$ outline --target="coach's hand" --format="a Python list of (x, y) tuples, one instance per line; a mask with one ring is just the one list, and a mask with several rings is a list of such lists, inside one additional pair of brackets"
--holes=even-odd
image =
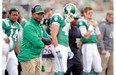
[(102, 55), (106, 55), (106, 50), (102, 50), (101, 53)]
[(52, 42), (50, 38), (41, 38), (41, 40), (45, 43), (43, 44), (48, 45), (52, 44)]

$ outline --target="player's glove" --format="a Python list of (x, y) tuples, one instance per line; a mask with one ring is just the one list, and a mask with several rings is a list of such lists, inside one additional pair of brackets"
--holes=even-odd
[(50, 38), (41, 38), (41, 40), (45, 43), (43, 44), (48, 45), (52, 44), (52, 42)]
[(74, 55), (74, 54), (68, 46), (68, 53), (69, 59), (72, 59)]
[(60, 51), (60, 46), (58, 45), (59, 46), (55, 47), (58, 58), (62, 58), (62, 55)]

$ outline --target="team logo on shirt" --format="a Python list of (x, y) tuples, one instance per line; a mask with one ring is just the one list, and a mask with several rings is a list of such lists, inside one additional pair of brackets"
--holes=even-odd
[(79, 23), (80, 26), (83, 24), (81, 20)]
[(16, 28), (16, 26), (11, 26), (12, 29)]
[(58, 16), (55, 16), (54, 19), (56, 22), (58, 20)]

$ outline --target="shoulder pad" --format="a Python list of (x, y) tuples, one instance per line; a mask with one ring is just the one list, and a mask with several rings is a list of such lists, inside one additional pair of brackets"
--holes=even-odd
[(57, 16), (59, 18), (63, 19), (63, 16), (59, 13), (55, 13), (51, 16), (53, 17)]

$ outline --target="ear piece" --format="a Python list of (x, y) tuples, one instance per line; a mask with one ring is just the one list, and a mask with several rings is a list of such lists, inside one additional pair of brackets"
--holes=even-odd
[(32, 12), (33, 14), (34, 12), (34, 8), (31, 8)]

